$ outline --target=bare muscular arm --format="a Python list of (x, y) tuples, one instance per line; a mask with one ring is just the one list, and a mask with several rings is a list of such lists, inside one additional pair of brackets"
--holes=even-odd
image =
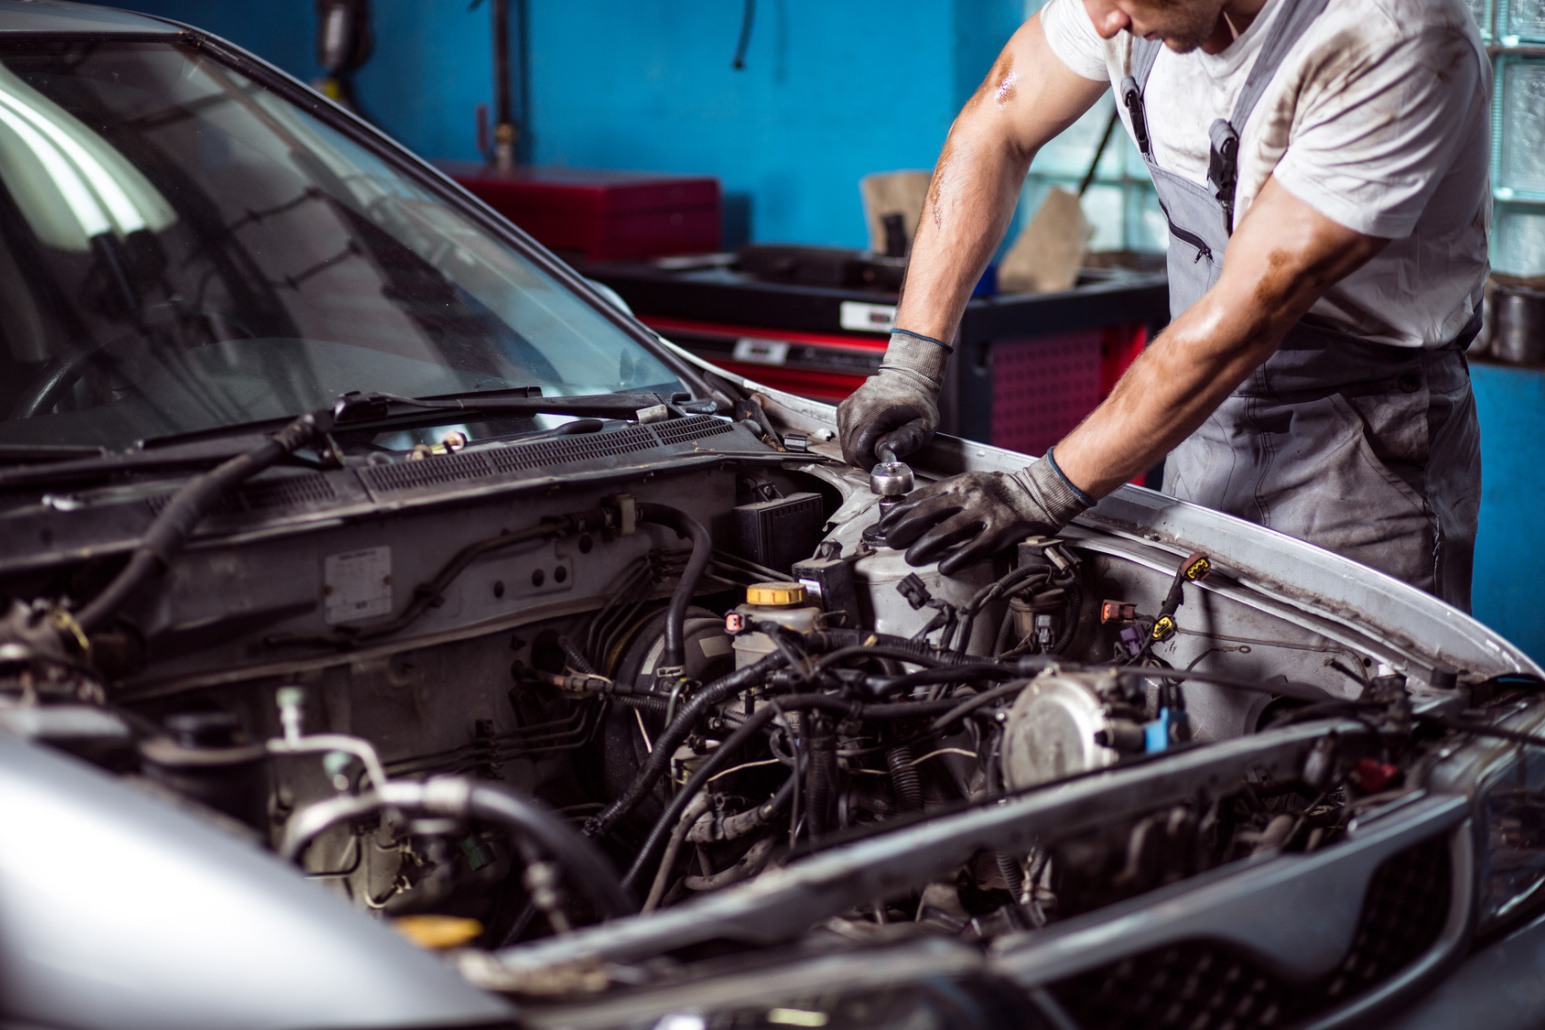
[(1099, 498), (1153, 465), (1201, 424), (1225, 397), (1275, 351), (1286, 333), (1332, 285), (1378, 254), (1389, 241), (1352, 231), (1327, 218), (1269, 179), (1230, 238), (1219, 281), (1195, 304), (1180, 314), (1127, 371), (1108, 399), (1055, 448), (1056, 463), (1073, 484)]
[(972, 290), (1007, 229), (1031, 161), (1040, 147), (1075, 122), (1109, 86), (1106, 82), (1086, 79), (1069, 70), (1048, 47), (1038, 14), (1029, 19), (1009, 41), (989, 75), (955, 120), (935, 169), (914, 243), (896, 325), (943, 340), (951, 339)]

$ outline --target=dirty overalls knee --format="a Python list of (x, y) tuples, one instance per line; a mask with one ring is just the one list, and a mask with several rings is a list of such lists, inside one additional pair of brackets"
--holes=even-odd
[[(1479, 318), (1444, 349), (1390, 347), (1314, 325), (1308, 317), (1290, 330), (1277, 352), (1245, 380), (1193, 435), (1171, 452), (1165, 463), (1164, 492), (1300, 538), (1406, 581), (1468, 612), (1480, 490), (1479, 432), (1464, 349), (1479, 327)], [(1207, 189), (1155, 165), (1141, 94), (1162, 42), (1134, 41), (1131, 74), (1121, 83), (1121, 96), (1171, 229), (1168, 264), (1172, 314), (1191, 306), (1217, 281), (1232, 225), (1239, 130), (1287, 51), (1324, 7), (1326, 0), (1302, 0), (1276, 17), (1229, 120), (1218, 119), (1210, 132), (1212, 150)]]

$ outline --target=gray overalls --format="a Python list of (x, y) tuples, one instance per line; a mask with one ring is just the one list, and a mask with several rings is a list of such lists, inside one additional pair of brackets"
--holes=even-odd
[[(1165, 463), (1164, 492), (1304, 539), (1417, 586), (1468, 612), (1480, 493), (1479, 429), (1464, 350), (1479, 328), (1479, 311), (1471, 326), (1445, 348), (1421, 350), (1378, 344), (1319, 326), (1308, 316), (1290, 331), (1277, 351), (1234, 391), (1198, 430), (1170, 453)], [(1326, 5), (1327, 0), (1280, 0), (1289, 6), (1277, 13), (1230, 118), (1214, 122), (1208, 188), (1156, 165), (1141, 94), (1162, 43), (1136, 39), (1120, 95), (1170, 225), (1168, 268), (1172, 315), (1188, 308), (1217, 281), (1233, 223), (1239, 132), (1288, 50)]]

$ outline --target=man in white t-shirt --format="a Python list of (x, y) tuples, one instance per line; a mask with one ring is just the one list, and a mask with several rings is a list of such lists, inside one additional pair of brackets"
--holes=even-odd
[(968, 473), (916, 491), (884, 517), (880, 528), (914, 565), (937, 559), (948, 574), (1028, 535), (1053, 533), (1103, 495), (1166, 457), (1165, 491), (1317, 543), (1467, 607), (1480, 486), (1478, 431), (1463, 350), (1477, 329), (1487, 263), (1490, 65), (1464, 0), (1051, 0), (1012, 37), (986, 81), (957, 118), (936, 168), (916, 238), (894, 333), (881, 369), (838, 408), (847, 459), (867, 467), (882, 438), (901, 453), (925, 443), (937, 423), (937, 396), (965, 300), (1005, 231), (1034, 153), (1114, 86), (1123, 120), (1143, 153), (1170, 225), (1168, 259), (1173, 319), (1096, 411), (1037, 463), (1017, 473)]

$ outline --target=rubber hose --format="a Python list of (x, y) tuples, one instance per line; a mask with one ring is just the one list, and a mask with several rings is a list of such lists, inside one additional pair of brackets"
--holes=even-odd
[(968, 664), (940, 667), (903, 675), (883, 684), (886, 693), (892, 693), (918, 686), (956, 681), (971, 676), (1008, 679), (1021, 678), (1021, 674), (1013, 666), (977, 661)]
[(669, 703), (667, 699), (645, 695), (613, 694), (612, 698), (631, 708), (639, 709), (647, 713), (663, 717), (668, 713)]
[(930, 653), (932, 649), (924, 651), (877, 643), (873, 645), (854, 645), (841, 648), (826, 655), (816, 663), (816, 669), (824, 669), (855, 657), (874, 658), (884, 658), (936, 668), (941, 666), (965, 664), (970, 661), (952, 653)]
[[(764, 729), (766, 725), (783, 712), (819, 708), (849, 716), (862, 709), (861, 705), (824, 694), (806, 694), (778, 698), (778, 706), (768, 705), (755, 711), (717, 748), (700, 763), (687, 783), (672, 799), (654, 825), (623, 880), (624, 885), (631, 886), (652, 863), (665, 838), (692, 799), (733, 755)], [(655, 754), (661, 753), (661, 747), (657, 742)]]
[[(851, 718), (872, 719), (899, 719), (925, 717), (957, 707), (952, 699), (871, 705), (863, 705), (826, 694), (806, 694), (780, 697), (776, 707), (770, 704), (758, 709), (700, 764), (687, 783), (675, 796), (655, 823), (623, 881), (629, 888), (635, 882), (695, 794), (747, 743), (781, 712), (818, 708)], [(657, 738), (654, 754), (661, 754), (661, 744)]]
[(1015, 591), (1027, 581), (1037, 575), (1045, 575), (1049, 578), (1050, 562), (1031, 564), (1018, 567), (996, 581), (980, 589), (967, 603), (964, 616), (956, 637), (957, 651), (963, 654), (968, 652), (971, 634), (977, 617), (982, 607), (990, 600)]
[(738, 839), (764, 826), (786, 806), (792, 797), (797, 778), (791, 774), (767, 802), (755, 808), (725, 817), (720, 822), (707, 824), (701, 831), (696, 825), (689, 830), (687, 840), (693, 843), (711, 843)]
[(998, 630), (993, 647), (994, 656), (1003, 654), (1010, 649), (1006, 646), (1010, 636), (1014, 633), (1015, 613), (1011, 607), (1005, 613)]
[(923, 809), (923, 795), (921, 783), (912, 748), (906, 745), (897, 745), (886, 750), (885, 757), (891, 776), (893, 789), (899, 808), (904, 811), (919, 811)]
[(596, 837), (606, 833), (636, 807), (668, 770), (672, 755), (699, 718), (711, 708), (737, 693), (762, 682), (785, 662), (783, 654), (775, 652), (753, 664), (734, 671), (709, 684), (679, 709), (673, 721), (664, 728), (656, 739), (648, 762), (624, 794), (615, 799), (606, 809), (586, 822), (584, 832), (587, 837)]
[(638, 518), (643, 521), (666, 525), (691, 540), (692, 548), (691, 556), (668, 605), (664, 648), (658, 667), (681, 668), (685, 663), (684, 624), (697, 586), (712, 558), (712, 540), (705, 526), (681, 510), (665, 505), (646, 503), (637, 505)]
[(261, 472), (306, 444), (321, 430), (320, 422), (331, 423), (331, 409), (320, 409), (295, 419), (257, 448), (226, 461), (182, 486), (149, 526), (126, 565), (106, 588), (77, 614), (76, 621), (85, 633), (101, 627), (143, 586), (162, 572), (204, 515), (230, 489)]
[(557, 639), (558, 644), (565, 656), (570, 667), (576, 672), (594, 675), (597, 671), (590, 659), (583, 654), (575, 642), (566, 635), (560, 634)]
[(575, 832), (569, 824), (549, 811), (502, 788), (486, 784), (473, 786), (469, 799), (471, 816), (484, 821), (502, 823), (518, 831), (523, 829), (546, 851), (556, 859), (574, 884), (582, 888), (600, 905), (603, 915), (609, 918), (620, 918), (638, 911), (636, 902), (618, 880), (610, 862), (590, 841)]
[(837, 787), (836, 776), (835, 737), (831, 727), (819, 715), (809, 719), (810, 729), (808, 736), (811, 759), (809, 774), (806, 781), (806, 804), (812, 840), (823, 836), (835, 828), (831, 815)]
[(998, 868), (1016, 902), (1023, 896), (1024, 884), (1023, 872), (1018, 861), (1008, 854), (1001, 852), (996, 852), (994, 857)]
[(1050, 649), (1053, 654), (1063, 654), (1070, 644), (1077, 629), (1082, 606), (1083, 590), (1076, 584), (1071, 584), (1064, 588), (1067, 597), (1063, 627)]

